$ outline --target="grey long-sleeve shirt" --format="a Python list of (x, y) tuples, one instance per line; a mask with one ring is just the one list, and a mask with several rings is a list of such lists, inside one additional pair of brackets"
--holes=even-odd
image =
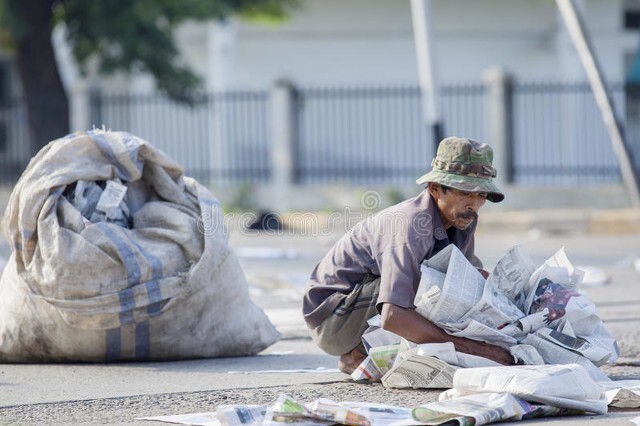
[(367, 218), (356, 225), (339, 240), (314, 269), (309, 280), (303, 302), (303, 315), (308, 325), (313, 328), (318, 326), (358, 284), (369, 282), (380, 276), (380, 292), (376, 303), (379, 312), (383, 303), (389, 303), (406, 308), (413, 308), (414, 297), (421, 278), (420, 264), (451, 243), (456, 245), (475, 267), (483, 267), (474, 253), (474, 236), (477, 220), (464, 230), (451, 228), (446, 232), (435, 202), (426, 189), (416, 197), (390, 207)]

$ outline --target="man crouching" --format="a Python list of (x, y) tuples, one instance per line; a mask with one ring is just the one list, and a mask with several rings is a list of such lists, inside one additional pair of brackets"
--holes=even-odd
[(355, 226), (340, 239), (315, 268), (309, 280), (303, 302), (303, 315), (315, 343), (328, 354), (340, 355), (339, 369), (350, 375), (366, 356), (361, 338), (368, 325), (366, 320), (380, 313), (382, 328), (418, 344), (452, 342), (457, 351), (484, 357), (505, 365), (513, 364), (513, 359), (507, 350), (490, 344), (448, 335), (445, 331), (417, 313), (413, 303), (420, 280), (420, 264), (450, 244), (456, 245), (471, 263), (487, 276), (474, 252), (474, 237), (479, 211), (486, 201), (499, 202), (505, 198), (493, 181), (497, 171), (492, 167), (493, 151), (491, 147), (466, 138), (449, 137), (441, 141), (432, 164), (432, 170), (417, 180), (418, 184), (428, 184), (419, 195), (372, 215)]

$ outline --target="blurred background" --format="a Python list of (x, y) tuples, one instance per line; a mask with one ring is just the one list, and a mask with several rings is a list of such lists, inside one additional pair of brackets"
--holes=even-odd
[[(495, 148), (498, 179), (508, 196), (501, 209), (563, 208), (622, 208), (634, 205), (624, 184), (619, 162), (581, 62), (554, 0), (430, 0), (426, 17), (433, 101), (438, 129), (426, 117), (418, 63), (415, 24), (410, 0), (191, 0), (182, 2), (142, 0), (90, 2), (79, 0), (0, 0), (0, 182), (8, 192), (30, 159), (47, 142), (71, 132), (99, 127), (130, 132), (156, 145), (184, 166), (186, 172), (214, 190), (229, 206), (280, 211), (334, 209), (360, 202), (363, 191), (376, 187), (387, 205), (420, 191), (413, 181), (429, 169), (439, 135), (459, 135), (489, 143)], [(637, 180), (640, 174), (640, 0), (576, 0), (603, 75)]]

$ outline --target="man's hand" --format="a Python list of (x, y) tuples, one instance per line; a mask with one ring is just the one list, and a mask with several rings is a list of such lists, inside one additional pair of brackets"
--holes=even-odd
[(389, 303), (385, 303), (382, 308), (381, 317), (381, 324), (383, 329), (390, 331), (408, 340), (419, 344), (424, 343), (437, 343), (452, 342), (457, 351), (484, 357), (492, 360), (504, 365), (514, 365), (514, 359), (508, 350), (497, 346), (465, 338), (457, 337), (449, 335), (430, 321), (420, 315), (413, 309), (400, 307)]

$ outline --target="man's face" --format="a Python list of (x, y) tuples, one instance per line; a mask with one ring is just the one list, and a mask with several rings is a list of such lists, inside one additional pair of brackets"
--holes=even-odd
[(487, 192), (468, 192), (450, 188), (444, 190), (440, 185), (431, 183), (428, 190), (436, 202), (445, 229), (452, 227), (463, 230), (467, 228), (478, 216), (478, 210), (486, 203), (487, 196)]

